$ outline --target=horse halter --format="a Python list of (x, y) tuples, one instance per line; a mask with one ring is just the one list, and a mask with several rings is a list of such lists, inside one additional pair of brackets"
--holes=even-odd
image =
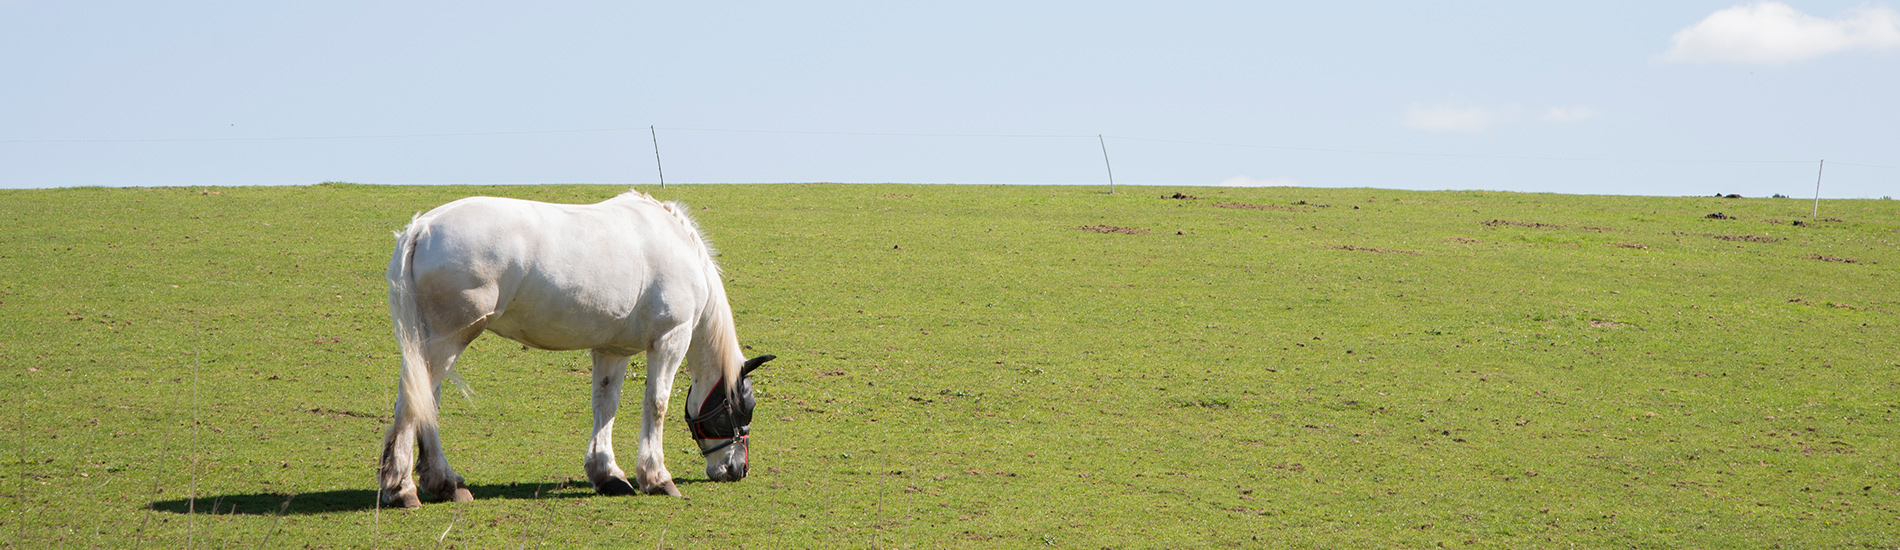
[(726, 440), (709, 448), (702, 448), (702, 456), (708, 456), (735, 444), (741, 444), (741, 451), (745, 449), (742, 442), (749, 438), (749, 427), (756, 404), (756, 397), (748, 375), (764, 363), (775, 358), (772, 354), (749, 359), (742, 368), (739, 381), (729, 387), (722, 376), (700, 407), (698, 417), (689, 412), (684, 418), (695, 440)]

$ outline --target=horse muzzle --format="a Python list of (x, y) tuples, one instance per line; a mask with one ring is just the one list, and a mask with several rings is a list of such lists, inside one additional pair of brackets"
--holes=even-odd
[(709, 461), (706, 468), (707, 475), (710, 480), (718, 482), (735, 482), (743, 479), (749, 474), (748, 455), (748, 437), (741, 435), (735, 439), (727, 452), (723, 461)]

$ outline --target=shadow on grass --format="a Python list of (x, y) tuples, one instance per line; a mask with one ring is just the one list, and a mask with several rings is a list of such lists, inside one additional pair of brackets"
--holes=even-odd
[[(261, 493), (206, 495), (194, 499), (178, 499), (153, 502), (150, 506), (153, 510), (176, 513), (259, 515), (303, 515), (366, 511), (377, 509), (377, 491), (373, 489), (347, 489), (297, 494)], [(469, 489), (477, 501), (496, 499), (514, 499), (519, 500), (584, 498), (597, 496), (590, 484), (570, 482), (469, 485)], [(426, 498), (423, 505), (428, 506), (437, 502)]]

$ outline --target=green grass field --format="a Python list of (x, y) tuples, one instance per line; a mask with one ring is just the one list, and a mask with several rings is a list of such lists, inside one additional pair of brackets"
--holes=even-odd
[[(457, 548), (1422, 547), (1426, 546), (1900, 548), (1900, 201), (1822, 201), (1819, 221), (1807, 201), (1288, 188), (1228, 189), (866, 185), (696, 185), (643, 191), (689, 203), (718, 248), (747, 352), (781, 357), (761, 372), (751, 478), (737, 484), (707, 484), (681, 421), (669, 414), (669, 465), (689, 499), (593, 496), (580, 467), (589, 420), (585, 352), (534, 352), (490, 334), (457, 365), (476, 396), (443, 395), (443, 439), (478, 500), (407, 511), (377, 510), (372, 475), (392, 401), (397, 363), (382, 279), (395, 232), (415, 213), (466, 195), (593, 203), (625, 190), (608, 186), (394, 187), (327, 184), (311, 187), (0, 190), (0, 353), (6, 390), (0, 416), (0, 537), (15, 547)], [(631, 459), (637, 402), (622, 406), (620, 456)]]

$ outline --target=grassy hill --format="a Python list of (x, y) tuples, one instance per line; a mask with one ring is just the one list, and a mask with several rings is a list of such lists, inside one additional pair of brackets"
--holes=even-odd
[[(751, 547), (1110, 547), (1679, 546), (1900, 547), (1900, 425), (1900, 202), (1824, 200), (1818, 221), (1801, 200), (1627, 197), (1351, 189), (1083, 187), (856, 185), (699, 185), (643, 190), (688, 203), (719, 249), (743, 344), (781, 358), (761, 372), (752, 477), (737, 484), (706, 484), (681, 421), (668, 418), (669, 466), (690, 499), (593, 497), (579, 464), (589, 425), (585, 352), (534, 352), (490, 334), (457, 365), (476, 395), (443, 399), (443, 439), (478, 500), (401, 512), (376, 510), (372, 474), (394, 394), (395, 347), (389, 334), (383, 274), (395, 232), (415, 213), (473, 194), (591, 203), (626, 190), (604, 186), (396, 187), (324, 184), (312, 187), (0, 190), (0, 354), (6, 382), (0, 417), (0, 535), (17, 547)], [(620, 455), (631, 458), (637, 404), (625, 405)]]

